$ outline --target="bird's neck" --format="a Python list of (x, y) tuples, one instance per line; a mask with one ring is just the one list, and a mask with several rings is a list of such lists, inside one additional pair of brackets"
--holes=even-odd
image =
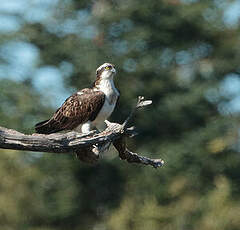
[(95, 88), (96, 88), (104, 93), (107, 97), (112, 95), (114, 94), (118, 94), (118, 92), (114, 84), (114, 82), (112, 78), (108, 78), (110, 79), (103, 79), (99, 80), (95, 86)]

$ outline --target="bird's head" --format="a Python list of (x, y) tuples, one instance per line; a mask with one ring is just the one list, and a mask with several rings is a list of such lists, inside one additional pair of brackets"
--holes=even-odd
[(97, 78), (100, 79), (98, 78), (105, 79), (112, 79), (115, 74), (116, 74), (116, 70), (114, 65), (110, 63), (104, 63), (104, 64), (97, 68), (96, 73)]

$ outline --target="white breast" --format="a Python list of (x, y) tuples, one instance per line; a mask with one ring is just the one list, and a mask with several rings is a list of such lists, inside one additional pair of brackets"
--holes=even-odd
[(108, 80), (102, 80), (99, 86), (99, 90), (101, 90), (105, 95), (105, 100), (104, 104), (96, 118), (92, 123), (95, 126), (97, 126), (104, 122), (104, 120), (108, 119), (108, 118), (112, 113), (115, 107), (117, 100), (119, 96), (119, 92), (118, 91), (115, 87), (112, 78), (111, 80), (107, 79)]
[(104, 122), (104, 120), (105, 120), (110, 116), (113, 111), (115, 107), (116, 103), (110, 104), (108, 100), (109, 99), (105, 99), (104, 105), (103, 106), (96, 118), (93, 122), (92, 122), (94, 126), (97, 126)]

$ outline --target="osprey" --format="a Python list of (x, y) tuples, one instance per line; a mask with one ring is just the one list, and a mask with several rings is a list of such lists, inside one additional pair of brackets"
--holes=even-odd
[(105, 63), (96, 69), (96, 79), (91, 88), (85, 88), (79, 91), (68, 98), (66, 100), (62, 105), (53, 115), (50, 119), (36, 124), (35, 129), (37, 133), (46, 134), (54, 133), (65, 130), (73, 130), (85, 133), (90, 131), (94, 127), (96, 127), (101, 124), (110, 116), (114, 109), (117, 101), (119, 97), (119, 91), (115, 88), (114, 81), (114, 76), (116, 73), (115, 66), (109, 63)]

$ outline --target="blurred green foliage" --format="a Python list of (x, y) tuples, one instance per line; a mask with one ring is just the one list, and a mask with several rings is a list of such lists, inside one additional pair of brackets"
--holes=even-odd
[[(32, 132), (35, 123), (48, 117), (56, 108), (51, 103), (50, 96), (61, 80), (69, 93), (90, 85), (95, 76), (95, 69), (105, 62), (115, 63), (117, 69), (116, 84), (121, 92), (120, 102), (110, 120), (121, 122), (126, 118), (138, 94), (153, 100), (153, 105), (138, 114), (134, 122), (141, 134), (129, 142), (130, 148), (147, 156), (164, 158), (166, 165), (158, 171), (148, 167), (128, 164), (119, 160), (115, 151), (107, 152), (98, 164), (93, 166), (86, 165), (78, 161), (71, 156), (0, 150), (0, 224), (2, 230), (54, 230), (58, 229), (67, 230), (146, 230), (173, 230), (177, 229), (230, 230), (239, 229), (240, 221), (240, 171), (238, 114), (231, 102), (236, 96), (233, 92), (239, 79), (240, 41), (239, 24), (228, 24), (224, 19), (226, 11), (232, 2), (226, 1), (148, 0), (140, 2), (136, 0), (52, 1), (41, 1), (33, 10), (43, 10), (47, 16), (37, 20), (34, 11), (23, 12), (14, 15), (21, 24), (19, 30), (1, 34), (0, 41), (0, 125), (28, 133)], [(22, 42), (30, 45), (37, 57), (32, 68), (18, 80), (13, 78), (21, 71), (11, 72), (11, 63), (16, 59), (6, 47), (10, 42)], [(59, 70), (58, 78), (50, 86), (51, 78), (40, 82), (35, 72), (46, 67)]]

